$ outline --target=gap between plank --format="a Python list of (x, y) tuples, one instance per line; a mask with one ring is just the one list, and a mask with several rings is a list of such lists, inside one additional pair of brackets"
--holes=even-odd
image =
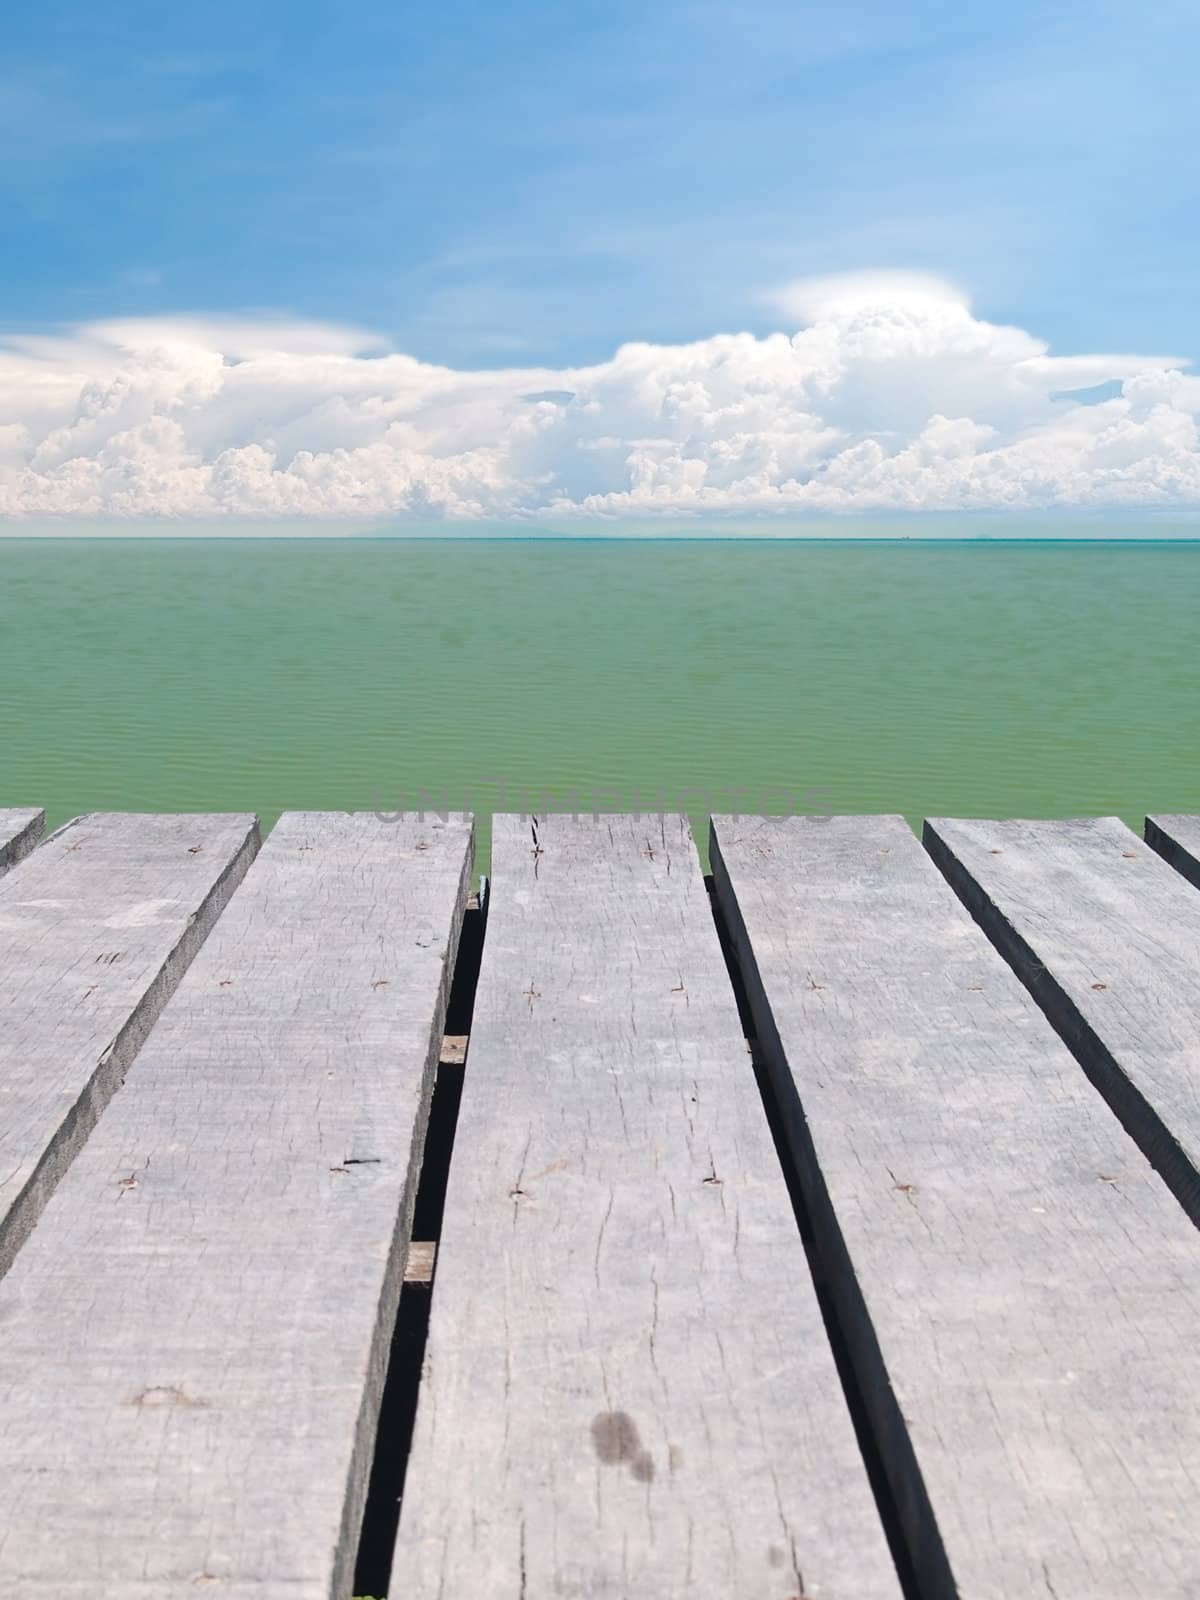
[(1144, 841), (1152, 849), (1188, 882), (1195, 887), (1200, 888), (1200, 864), (1186, 848), (1159, 827), (1152, 817), (1146, 817), (1144, 823)]
[(486, 925), (486, 878), (479, 894), (468, 897), (447, 1006), (445, 1029), (428, 1121), (405, 1274), (390, 1349), (354, 1575), (353, 1595), (382, 1599), (387, 1594), (405, 1478), (417, 1408), (448, 1175), (465, 1074), (473, 1009)]

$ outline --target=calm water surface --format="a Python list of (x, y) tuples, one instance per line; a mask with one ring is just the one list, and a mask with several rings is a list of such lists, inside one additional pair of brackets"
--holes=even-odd
[(269, 825), (282, 808), (363, 809), (415, 805), (422, 790), (458, 809), (570, 808), (572, 791), (609, 809), (669, 805), (788, 809), (1003, 815), (1120, 814), (1136, 826), (1147, 809), (1200, 811), (1199, 544), (454, 541), (16, 539), (0, 542), (0, 804), (43, 804), (53, 825), (84, 809), (256, 809)]

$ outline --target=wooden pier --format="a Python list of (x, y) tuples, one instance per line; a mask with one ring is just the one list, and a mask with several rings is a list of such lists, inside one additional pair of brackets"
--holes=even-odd
[(923, 841), (898, 817), (713, 818), (707, 882), (685, 818), (497, 817), (483, 907), (471, 897), (471, 820), (288, 812), (263, 844), (253, 816), (89, 814), (42, 841), (40, 812), (0, 810), (0, 1598), (21, 1600), (346, 1600), (355, 1592), (428, 1600), (1200, 1600), (1200, 818), (1148, 818), (1145, 843), (1119, 821), (928, 821)]

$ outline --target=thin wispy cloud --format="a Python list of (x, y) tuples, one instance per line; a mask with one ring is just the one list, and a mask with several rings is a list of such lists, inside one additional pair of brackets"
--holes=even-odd
[(600, 518), (954, 510), (1200, 506), (1200, 381), (1174, 356), (1101, 353), (1057, 356), (1034, 333), (981, 318), (960, 288), (930, 275), (870, 273), (787, 282), (768, 296), (789, 327), (773, 335), (722, 334), (682, 344), (627, 343), (606, 360), (588, 365), (469, 370), (421, 362), (360, 329), (282, 320), (202, 317), (95, 322), (55, 336), (9, 338), (0, 352), (0, 514), (9, 517)]

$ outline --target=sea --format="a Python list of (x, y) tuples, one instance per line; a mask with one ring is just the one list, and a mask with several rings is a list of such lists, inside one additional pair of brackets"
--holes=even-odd
[(710, 811), (844, 813), (1036, 817), (1117, 813), (1139, 830), (1146, 811), (1200, 811), (1200, 542), (1175, 538), (783, 537), (325, 536), (191, 535), (25, 536), (0, 537), (0, 806), (44, 805), (52, 827), (85, 810), (256, 811), (268, 828), (283, 808), (476, 813), (484, 872), (492, 811), (688, 811), (704, 854), (704, 819)]

